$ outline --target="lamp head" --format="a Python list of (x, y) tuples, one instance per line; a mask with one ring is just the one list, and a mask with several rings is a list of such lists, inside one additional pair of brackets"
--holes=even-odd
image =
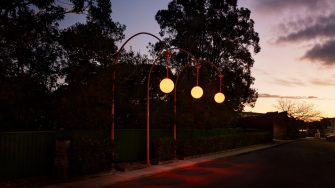
[(221, 92), (219, 92), (215, 94), (214, 98), (215, 102), (220, 103), (224, 102), (225, 98), (224, 94)]
[(193, 98), (198, 99), (202, 97), (203, 93), (203, 89), (199, 86), (196, 86), (192, 88), (191, 93), (191, 94)]
[(164, 78), (160, 83), (160, 90), (165, 93), (169, 93), (173, 91), (174, 87), (174, 85), (173, 81), (169, 78)]

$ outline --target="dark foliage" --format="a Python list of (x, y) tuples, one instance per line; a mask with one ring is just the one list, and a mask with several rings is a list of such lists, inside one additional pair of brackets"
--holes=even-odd
[[(254, 61), (251, 55), (251, 50), (257, 54), (260, 50), (258, 33), (254, 32), (254, 22), (250, 17), (250, 10), (237, 7), (237, 0), (174, 0), (168, 4), (168, 9), (158, 11), (156, 15), (156, 19), (161, 29), (161, 35), (166, 37), (164, 41), (173, 46), (185, 49), (189, 51), (198, 58), (205, 58), (218, 66), (222, 70), (224, 75), (223, 82), (223, 90), (227, 99), (226, 104), (228, 108), (237, 111), (241, 111), (246, 104), (253, 106), (257, 98), (257, 94), (256, 90), (251, 88), (254, 79), (251, 75), (250, 69), (253, 65)], [(187, 61), (180, 53), (178, 63), (174, 65), (181, 68)]]
[(251, 145), (258, 144), (267, 143), (272, 142), (272, 134), (268, 132), (240, 132), (242, 133), (237, 133), (230, 135), (225, 135), (213, 137), (199, 137), (188, 139), (178, 140), (177, 147), (177, 157), (182, 159), (187, 156), (196, 155), (214, 152), (235, 148)]
[(85, 84), (89, 78), (95, 74), (100, 70), (106, 68), (112, 64), (113, 56), (117, 49), (115, 42), (122, 40), (124, 37), (123, 31), (125, 30), (125, 26), (121, 25), (117, 22), (113, 22), (111, 18), (111, 4), (109, 0), (98, 0), (95, 2), (89, 1), (88, 4), (89, 9), (88, 11), (87, 22), (84, 24), (78, 23), (62, 31), (60, 39), (60, 42), (66, 51), (65, 55), (68, 61), (67, 66), (64, 70), (65, 75), (67, 75), (66, 82), (73, 85), (78, 85)]
[[(13, 1), (5, 0), (0, 2), (0, 70), (1, 94), (0, 98), (2, 102), (0, 110), (1, 130), (37, 130), (56, 127), (49, 120), (54, 110), (51, 102), (65, 89), (63, 88), (55, 93), (51, 94), (55, 90), (59, 89), (61, 85), (68, 84), (70, 89), (69, 97), (83, 91), (83, 86), (100, 71), (108, 67), (112, 61), (112, 56), (116, 50), (115, 42), (122, 39), (125, 26), (111, 20), (111, 2), (107, 0), (71, 0), (67, 3), (54, 0), (19, 0)], [(65, 29), (60, 29), (59, 24), (68, 13), (87, 15), (86, 23), (76, 24)], [(71, 101), (68, 101), (68, 112), (75, 109), (71, 108)], [(94, 103), (94, 101), (87, 101), (87, 103)]]
[(0, 78), (14, 78), (22, 75), (26, 75), (36, 80), (50, 89), (56, 87), (58, 75), (62, 65), (62, 55), (63, 51), (57, 40), (59, 36), (58, 22), (64, 18), (65, 13), (65, 9), (55, 4), (54, 0), (42, 1), (44, 0), (36, 1), (21, 0), (15, 1), (5, 0), (0, 2), (0, 74)]
[(171, 138), (160, 138), (160, 139), (153, 141), (151, 141), (151, 156), (152, 164), (159, 164), (159, 162), (164, 161), (171, 160), (175, 159), (176, 153), (175, 154), (176, 149), (176, 145), (175, 141)]
[[(53, 117), (53, 121), (59, 125), (67, 129), (102, 129), (109, 130), (112, 124), (111, 113), (111, 103), (113, 94), (112, 90), (113, 78), (113, 72), (115, 72), (115, 118), (116, 128), (144, 128), (146, 120), (146, 105), (147, 79), (149, 70), (151, 66), (146, 64), (141, 65), (123, 64), (119, 64), (100, 71), (89, 79), (85, 85), (70, 85), (62, 87), (54, 93), (55, 96)], [(153, 127), (170, 127), (171, 123), (168, 123), (168, 119), (172, 119), (172, 104), (170, 98), (159, 91), (159, 78), (163, 77), (165, 69), (161, 66), (157, 66), (153, 68), (151, 83), (151, 90), (152, 120)]]
[(111, 170), (112, 166), (112, 148), (109, 136), (106, 132), (93, 131), (87, 132), (89, 131), (78, 131), (74, 132), (69, 132), (69, 137), (71, 141), (71, 146), (69, 154), (69, 165), (70, 175), (73, 176), (83, 175), (96, 173), (98, 172)]
[(226, 102), (219, 104), (214, 101), (214, 96), (219, 90), (219, 82), (218, 77), (212, 74), (216, 70), (209, 64), (202, 64), (199, 74), (199, 84), (202, 88), (204, 92), (203, 96), (199, 99), (194, 99), (191, 95), (191, 90), (194, 86), (196, 82), (196, 71), (194, 67), (188, 67), (183, 70), (179, 75), (178, 82), (176, 87), (177, 91), (177, 122), (178, 126), (190, 128), (210, 128), (227, 127), (231, 126), (232, 122), (237, 118), (237, 114), (230, 109)]
[(38, 80), (32, 78), (27, 75), (21, 75), (14, 78), (5, 78), (0, 80), (0, 123), (1, 121), (0, 131), (14, 131), (37, 130), (45, 130), (53, 128), (53, 125), (50, 121), (48, 117), (49, 107), (47, 88), (43, 85), (38, 82)]

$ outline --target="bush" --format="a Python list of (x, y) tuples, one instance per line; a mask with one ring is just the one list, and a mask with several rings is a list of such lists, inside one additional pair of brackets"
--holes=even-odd
[(207, 153), (215, 152), (239, 147), (251, 145), (264, 143), (272, 141), (272, 137), (270, 133), (264, 132), (248, 132), (244, 133), (239, 133), (221, 136), (205, 137), (195, 138), (197, 137), (187, 139), (179, 140), (177, 142), (177, 158), (182, 159), (187, 156), (196, 155)]
[(175, 141), (171, 138), (158, 138), (160, 139), (151, 141), (151, 156), (152, 162), (153, 164), (157, 164), (161, 161), (171, 160), (175, 158), (176, 145)]
[(71, 145), (69, 157), (69, 166), (70, 172), (73, 176), (90, 174), (108, 170), (110, 170), (112, 166), (112, 146), (109, 137), (101, 135), (97, 131), (93, 131), (89, 133), (83, 132), (78, 132), (71, 135)]

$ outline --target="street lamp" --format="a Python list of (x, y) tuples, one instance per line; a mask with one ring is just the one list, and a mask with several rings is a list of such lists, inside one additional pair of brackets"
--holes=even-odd
[[(174, 90), (174, 119), (173, 136), (176, 141), (176, 90), (179, 74), (177, 77), (176, 84), (170, 79), (168, 75), (169, 71), (169, 66), (171, 55), (170, 49), (168, 49), (164, 42), (154, 35), (150, 33), (145, 32), (141, 32), (132, 36), (123, 43), (115, 55), (114, 59), (113, 64), (117, 64), (120, 54), (124, 47), (130, 40), (139, 35), (147, 35), (151, 36), (155, 38), (164, 45), (165, 52), (166, 64), (166, 78), (162, 79), (159, 85), (161, 91), (165, 93), (170, 93)], [(150, 69), (148, 74), (147, 83), (147, 95), (146, 99), (147, 103), (146, 112), (146, 159), (147, 165), (150, 165), (150, 87), (151, 73), (153, 68), (157, 62), (155, 60)], [(115, 99), (114, 101), (115, 95), (115, 71), (113, 71), (112, 88), (113, 95), (112, 96), (112, 118), (111, 137), (111, 141), (114, 145), (115, 119)], [(191, 93), (192, 97), (198, 99), (202, 97), (203, 93), (203, 89), (200, 87), (198, 82), (199, 78), (199, 72), (200, 64), (196, 64), (197, 73), (196, 82), (196, 86), (192, 88)], [(221, 103), (224, 101), (224, 96), (221, 90), (221, 86), (222, 76), (220, 73), (220, 92), (217, 93), (214, 98), (216, 102)], [(179, 48), (175, 48), (184, 52), (190, 56), (194, 58), (192, 54), (185, 50)], [(221, 71), (214, 65), (218, 72)], [(203, 61), (209, 63), (211, 62)]]
[(159, 88), (160, 86), (161, 91), (165, 93), (169, 93), (173, 91), (174, 85), (173, 81), (169, 78), (164, 78), (160, 83)]
[(219, 74), (219, 79), (220, 83), (219, 92), (215, 94), (214, 98), (215, 102), (220, 103), (224, 102), (225, 98), (224, 94), (222, 92), (222, 81), (223, 75), (221, 74)]
[(197, 99), (201, 98), (203, 94), (203, 90), (199, 85), (199, 74), (200, 64), (197, 64), (196, 67), (196, 86), (193, 87), (191, 91), (191, 96), (196, 99)]
[(196, 85), (198, 86), (194, 86), (191, 90), (191, 96), (196, 99), (198, 99), (202, 97), (203, 93), (203, 90), (200, 86)]
[(225, 98), (224, 94), (221, 92), (219, 92), (215, 94), (214, 98), (215, 102), (220, 103), (224, 102)]
[(165, 78), (161, 81), (159, 86), (162, 92), (167, 93), (168, 93), (172, 92), (174, 88), (174, 84), (173, 82), (168, 76), (169, 69), (168, 66), (170, 62), (170, 60), (171, 54), (169, 50), (167, 50), (165, 51), (166, 65), (166, 78)]
[[(215, 68), (219, 75), (219, 82), (220, 80), (219, 88), (219, 92), (215, 94), (214, 98), (215, 102), (219, 103), (223, 103), (225, 99), (225, 97), (223, 93), (222, 92), (222, 80), (223, 76), (219, 68), (214, 64), (210, 61), (204, 59), (200, 59), (196, 65), (197, 72), (196, 79), (196, 86), (193, 87), (191, 91), (191, 94), (193, 98), (198, 99), (203, 95), (203, 90), (199, 85), (199, 74), (200, 64), (203, 63), (208, 63), (213, 67)], [(192, 65), (194, 61), (191, 61), (183, 67), (179, 72), (177, 72), (175, 85), (174, 96), (174, 116), (173, 133), (173, 137), (175, 141), (176, 141), (177, 113), (177, 88), (180, 76), (180, 75), (187, 67), (192, 66)], [(183, 51), (189, 54), (190, 56), (190, 53), (184, 50)]]
[[(147, 102), (146, 123), (146, 160), (148, 167), (150, 164), (150, 88), (150, 82), (151, 72), (154, 66), (156, 61), (152, 64), (152, 65), (149, 72), (147, 82)], [(174, 84), (172, 80), (168, 78), (168, 64), (170, 60), (170, 52), (171, 51), (167, 50), (165, 51), (166, 61), (166, 78), (162, 80), (160, 84), (160, 88), (164, 93), (168, 93), (172, 92), (174, 88)], [(121, 53), (127, 43), (134, 38), (140, 35), (148, 35), (153, 37), (157, 39), (160, 43), (164, 45), (163, 48), (167, 49), (166, 45), (165, 44), (161, 39), (154, 35), (150, 33), (146, 32), (140, 32), (136, 34), (135, 34), (126, 40), (121, 46), (117, 52), (113, 55), (114, 59), (113, 64), (117, 64)], [(115, 71), (113, 71), (112, 88), (112, 116), (111, 137), (111, 143), (114, 144), (115, 136), (115, 99)]]
[[(157, 61), (155, 60), (153, 64), (152, 64), (148, 74), (147, 85), (147, 97), (146, 120), (146, 136), (147, 134), (146, 141), (146, 149), (147, 147), (146, 154), (146, 160), (148, 167), (150, 164), (150, 85), (151, 75), (153, 68), (156, 64)], [(170, 49), (166, 49), (164, 52), (165, 58), (166, 72), (166, 76), (160, 83), (160, 90), (165, 93), (169, 93), (173, 91), (174, 87), (174, 82), (168, 77), (169, 69), (168, 65), (169, 66), (171, 55)]]

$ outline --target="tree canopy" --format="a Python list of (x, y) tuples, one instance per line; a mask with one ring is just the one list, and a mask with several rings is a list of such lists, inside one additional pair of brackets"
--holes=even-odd
[[(119, 127), (139, 128), (144, 126), (146, 83), (151, 60), (147, 56), (132, 52), (123, 51), (119, 61), (123, 65), (111, 65), (117, 48), (116, 43), (124, 38), (125, 26), (112, 20), (111, 0), (69, 0), (65, 2), (57, 0), (2, 0), (0, 5), (0, 114), (1, 130), (20, 130), (53, 128), (59, 126), (68, 126), (68, 128), (109, 128), (111, 121), (112, 74), (116, 71), (116, 122)], [(156, 18), (161, 27), (161, 33), (168, 45), (189, 50), (195, 57), (212, 62), (224, 73), (223, 90), (227, 99), (223, 106), (213, 103), (213, 95), (217, 92), (218, 74), (211, 66), (203, 65), (200, 71), (200, 80), (206, 93), (197, 103), (188, 95), (194, 80), (194, 70), (191, 66), (179, 77), (178, 90), (178, 123), (185, 127), (219, 127), (232, 119), (228, 112), (242, 110), (245, 104), (253, 105), (257, 97), (257, 92), (251, 88), (254, 80), (249, 69), (253, 66), (252, 52), (260, 52), (258, 34), (254, 31), (249, 9), (237, 8), (236, 1), (202, 0), (174, 0), (169, 4), (168, 9), (158, 11)], [(157, 87), (151, 87), (152, 121), (156, 128), (170, 127), (172, 118), (172, 95), (166, 95), (159, 91)], [(69, 14), (77, 14), (86, 15), (86, 21), (74, 23), (66, 28), (61, 26), (62, 20)], [(172, 64), (179, 72), (189, 58), (177, 51), (172, 57)], [(160, 79), (165, 76), (164, 67), (157, 65), (152, 73), (151, 86), (158, 86)], [(170, 76), (175, 80), (175, 76), (171, 71)]]
[(58, 72), (61, 66), (60, 62), (61, 60), (62, 48), (58, 45), (57, 40), (59, 33), (57, 22), (63, 19), (65, 14), (65, 9), (55, 4), (53, 0), (43, 1), (38, 1), (20, 0), (14, 1), (8, 0), (0, 1), (0, 25), (0, 74), (1, 78), (6, 78), (15, 77), (26, 74), (39, 80), (49, 87), (55, 87)]
[[(59, 89), (60, 85), (69, 84), (80, 86), (87, 84), (89, 78), (110, 65), (112, 61), (111, 55), (115, 53), (117, 48), (115, 43), (125, 37), (123, 33), (125, 26), (113, 21), (111, 17), (111, 2), (107, 0), (70, 0), (65, 2), (57, 0), (1, 0), (0, 5), (0, 82), (1, 86), (0, 99), (0, 120), (3, 128), (9, 130), (17, 128), (22, 129), (31, 128), (44, 129), (40, 127), (45, 120), (52, 102), (51, 92)], [(82, 14), (87, 16), (83, 23), (76, 23), (66, 28), (61, 27), (62, 21), (69, 14), (77, 15)]]
[(125, 26), (113, 21), (111, 17), (111, 4), (109, 0), (97, 0), (95, 3), (91, 1), (88, 2), (89, 9), (88, 10), (87, 20), (85, 24), (78, 23), (66, 29), (61, 32), (60, 42), (66, 51), (66, 56), (68, 60), (67, 68), (65, 70), (65, 74), (67, 75), (66, 82), (74, 84), (75, 83), (79, 84), (87, 81), (87, 80), (92, 74), (96, 74), (98, 70), (103, 69), (111, 65), (113, 59), (112, 55), (116, 52), (117, 48), (115, 43), (123, 39), (124, 35)]
[[(250, 10), (242, 7), (237, 7), (237, 0), (172, 0), (169, 4), (167, 9), (159, 10), (156, 15), (156, 19), (161, 29), (160, 35), (164, 37), (164, 41), (170, 45), (185, 49), (189, 51), (198, 58), (204, 58), (210, 61), (219, 67), (222, 71), (224, 76), (223, 83), (223, 91), (227, 97), (226, 106), (237, 111), (241, 111), (246, 104), (253, 106), (257, 99), (257, 91), (251, 87), (254, 82), (250, 69), (253, 65), (254, 61), (252, 57), (252, 52), (257, 54), (260, 50), (258, 33), (254, 29), (254, 22), (250, 17)], [(183, 64), (174, 64), (180, 68)]]
[[(125, 26), (111, 20), (111, 4), (109, 0), (71, 0), (66, 3), (55, 0), (2, 0), (0, 6), (0, 78), (10, 78), (25, 74), (37, 80), (44, 85), (50, 90), (57, 88), (59, 79), (68, 76), (75, 67), (84, 66), (84, 62), (90, 62), (93, 66), (98, 60), (99, 64), (107, 65), (111, 60), (111, 56), (116, 50), (115, 42), (123, 39)], [(62, 30), (59, 26), (64, 18), (68, 13), (77, 14), (86, 14), (87, 19), (85, 23), (78, 23)]]
[(287, 112), (289, 116), (295, 118), (299, 120), (302, 120), (306, 122), (310, 122), (314, 121), (322, 119), (321, 118), (321, 112), (317, 110), (315, 106), (311, 103), (307, 103), (306, 101), (296, 101), (290, 100), (286, 98), (280, 98), (274, 106), (277, 110), (283, 111)]

